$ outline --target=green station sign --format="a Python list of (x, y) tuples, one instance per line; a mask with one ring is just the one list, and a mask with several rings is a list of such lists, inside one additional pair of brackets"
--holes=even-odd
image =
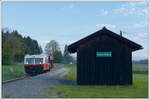
[(96, 57), (112, 57), (112, 52), (96, 52)]

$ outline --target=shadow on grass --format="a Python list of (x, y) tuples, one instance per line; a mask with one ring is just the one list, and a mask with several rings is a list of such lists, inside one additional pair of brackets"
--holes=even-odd
[(59, 80), (59, 83), (63, 85), (73, 86), (77, 86), (77, 82), (75, 81), (65, 80), (67, 79), (61, 79), (63, 80)]

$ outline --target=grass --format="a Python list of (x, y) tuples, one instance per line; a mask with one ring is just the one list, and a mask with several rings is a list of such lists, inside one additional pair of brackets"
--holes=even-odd
[(76, 81), (77, 78), (76, 77), (77, 75), (76, 74), (77, 68), (76, 67), (72, 67), (71, 69), (70, 67), (70, 70), (68, 74), (64, 76), (65, 78), (66, 79), (70, 81)]
[(133, 73), (138, 74), (148, 74), (148, 64), (133, 64), (132, 71), (133, 69)]
[(2, 65), (2, 81), (4, 81), (16, 78), (22, 77), (26, 75), (25, 71), (24, 70), (24, 65)]
[[(2, 65), (2, 81), (4, 81), (17, 78), (25, 76), (26, 74), (24, 70), (24, 65), (22, 64), (16, 64), (12, 65)], [(54, 63), (54, 67), (56, 67), (60, 65), (60, 63)], [(65, 65), (69, 67), (71, 65), (67, 64)]]
[(67, 68), (76, 67), (76, 64), (64, 64), (64, 67), (69, 67)]
[[(64, 98), (148, 98), (148, 65), (142, 64), (135, 64), (137, 65), (133, 65), (133, 85), (129, 86), (80, 86), (74, 85), (76, 86), (61, 84), (59, 83), (52, 87), (46, 89), (45, 91), (47, 95), (46, 94), (47, 98), (50, 94), (56, 96)], [(22, 65), (3, 65), (2, 68), (2, 81), (4, 81), (16, 78), (21, 77), (26, 75), (24, 71), (24, 66)], [(70, 68), (70, 72), (65, 76), (65, 79), (69, 81), (76, 82), (76, 70), (77, 70), (74, 64), (63, 64), (68, 68)], [(55, 66), (58, 66), (60, 64), (55, 64)]]
[[(147, 71), (140, 71), (139, 72), (140, 68), (144, 68), (142, 66), (134, 65), (133, 81), (133, 85), (119, 86), (82, 86), (74, 85), (76, 86), (70, 85), (61, 84), (59, 83), (54, 86), (53, 85), (53, 90), (50, 89), (52, 88), (48, 88), (44, 91), (46, 91), (47, 95), (53, 94), (57, 94), (59, 96), (57, 97), (66, 98), (148, 98), (148, 76)], [(71, 81), (76, 82), (76, 67), (70, 67), (70, 71), (65, 77), (65, 79)]]
[(132, 66), (133, 71), (148, 71), (148, 64), (133, 64), (133, 68)]
[(54, 63), (54, 67), (56, 67), (60, 65), (60, 63)]
[[(25, 76), (26, 74), (24, 70), (24, 65), (22, 64), (16, 64), (12, 65), (2, 65), (2, 81), (4, 81), (17, 78)], [(60, 65), (59, 63), (54, 63), (54, 67), (56, 67)]]

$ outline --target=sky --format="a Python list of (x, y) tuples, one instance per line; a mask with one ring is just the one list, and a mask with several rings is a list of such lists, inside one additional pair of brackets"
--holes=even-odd
[[(7, 28), (11, 30), (17, 30), (23, 36), (29, 36), (33, 39), (37, 40), (39, 44), (43, 47), (43, 51), (45, 46), (49, 41), (54, 40), (58, 41), (60, 46), (61, 51), (63, 52), (65, 44), (69, 45), (70, 44), (91, 34), (99, 30), (104, 26), (108, 29), (118, 34), (122, 29), (123, 33), (123, 37), (127, 38), (143, 46), (144, 49), (136, 51), (132, 53), (132, 59), (135, 60), (148, 59), (148, 2), (2, 2), (2, 28)], [(73, 56), (77, 56), (74, 53)]]

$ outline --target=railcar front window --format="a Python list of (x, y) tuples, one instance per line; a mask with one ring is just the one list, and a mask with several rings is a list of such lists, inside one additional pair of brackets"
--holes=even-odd
[(43, 63), (43, 59), (41, 58), (35, 58), (35, 64), (42, 64)]
[(34, 64), (34, 58), (26, 58), (26, 64)]

